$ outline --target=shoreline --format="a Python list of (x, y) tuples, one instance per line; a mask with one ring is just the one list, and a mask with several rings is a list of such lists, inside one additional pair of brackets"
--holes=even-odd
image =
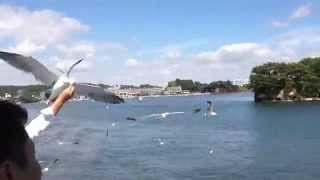
[(262, 99), (256, 99), (255, 97), (255, 101), (256, 103), (271, 102), (277, 103), (282, 102), (286, 103), (293, 102), (319, 102), (320, 100), (320, 98), (318, 97), (314, 97), (310, 98), (298, 97), (300, 98), (290, 99), (281, 99), (273, 98), (275, 99), (270, 98)]
[(138, 96), (126, 97), (123, 99), (132, 99), (142, 97), (142, 98), (149, 97), (178, 97), (182, 96), (180, 97), (191, 96), (198, 96), (215, 95), (221, 95), (237, 93), (246, 92), (252, 92), (251, 90), (248, 90), (244, 91), (231, 92), (215, 93), (199, 93), (201, 92), (196, 93), (182, 94), (166, 95), (156, 95), (142, 96)]
[(292, 102), (320, 102), (320, 98), (302, 98), (304, 99), (294, 100), (289, 100), (291, 99), (287, 100), (274, 100), (276, 99), (272, 100), (263, 100), (258, 102), (258, 103), (263, 102), (261, 103), (266, 102), (276, 102), (274, 103), (281, 102), (287, 103)]

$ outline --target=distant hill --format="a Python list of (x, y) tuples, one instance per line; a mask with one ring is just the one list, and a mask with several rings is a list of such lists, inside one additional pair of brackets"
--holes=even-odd
[(145, 88), (160, 88), (162, 87), (158, 86), (147, 84), (142, 84), (138, 86), (132, 85), (120, 85), (120, 89), (130, 89)]
[(219, 93), (232, 92), (236, 92), (240, 90), (239, 86), (233, 85), (231, 81), (214, 81), (208, 84), (206, 83), (202, 83), (198, 81), (188, 80), (176, 79), (176, 80), (168, 82), (168, 87), (179, 86), (181, 86), (182, 90), (187, 90), (191, 92), (202, 92)]
[(19, 101), (25, 103), (35, 102), (40, 100), (40, 93), (49, 89), (50, 88), (49, 86), (41, 85), (29, 85), (25, 86), (0, 86), (0, 96), (4, 97), (6, 93), (9, 93), (12, 97), (9, 99), (7, 100)]
[(41, 85), (35, 85), (17, 86), (6, 85), (4, 86), (0, 86), (0, 96), (4, 96), (6, 94), (4, 93), (9, 93), (14, 96), (24, 94), (29, 94), (40, 95), (40, 91), (41, 92), (45, 90), (49, 89), (49, 86)]

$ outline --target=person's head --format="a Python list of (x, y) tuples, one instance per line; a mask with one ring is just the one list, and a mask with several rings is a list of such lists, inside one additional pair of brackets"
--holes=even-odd
[(41, 169), (39, 164), (35, 156), (34, 144), (26, 132), (24, 126), (27, 121), (28, 117), (27, 111), (21, 107), (15, 104), (5, 101), (0, 100), (0, 180), (41, 180)]

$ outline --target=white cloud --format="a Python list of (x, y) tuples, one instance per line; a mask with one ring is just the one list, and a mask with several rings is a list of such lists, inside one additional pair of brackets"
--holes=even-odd
[(16, 52), (21, 53), (27, 55), (32, 55), (30, 54), (35, 53), (43, 51), (46, 49), (46, 45), (41, 44), (37, 44), (29, 40), (25, 40), (20, 42), (15, 46), (12, 46), (8, 48), (8, 51), (12, 52)]
[(25, 73), (14, 68), (6, 63), (0, 62), (0, 84), (3, 85), (17, 85), (34, 84), (38, 84), (40, 83), (36, 81), (32, 75), (28, 74)]
[[(73, 63), (74, 65), (75, 61), (67, 60), (60, 60), (60, 61), (56, 63), (55, 67), (64, 71), (67, 71), (72, 65)], [(92, 67), (92, 63), (87, 61), (83, 61), (73, 69), (73, 72), (79, 72), (86, 71)]]
[(272, 24), (272, 26), (278, 28), (283, 27), (287, 27), (289, 24), (289, 22), (275, 21), (273, 21)]
[(122, 50), (125, 46), (119, 43), (104, 43), (100, 44), (91, 42), (79, 41), (80, 42), (75, 42), (71, 44), (58, 44), (56, 47), (56, 52), (55, 56), (49, 58), (55, 62), (56, 62), (56, 66), (60, 68), (64, 68), (67, 67), (77, 60), (83, 58), (84, 60), (78, 68), (82, 70), (86, 69), (86, 70), (91, 68), (94, 66), (92, 66), (95, 62), (99, 53), (101, 53), (99, 59), (105, 60), (109, 59), (110, 61), (111, 57), (105, 54), (104, 53), (105, 50), (113, 50), (115, 49)]
[(100, 49), (113, 50), (128, 50), (128, 47), (123, 44), (119, 43), (110, 42), (104, 43), (103, 43), (98, 46), (102, 48)]
[(61, 54), (66, 58), (84, 58), (86, 59), (94, 57), (95, 54), (97, 50), (96, 51), (96, 47), (94, 44), (87, 42), (79, 42), (69, 45), (65, 45), (59, 44), (61, 45), (57, 45), (57, 48), (60, 54)]
[(8, 38), (12, 40), (17, 44), (15, 47), (11, 47), (12, 50), (22, 53), (29, 54), (45, 50), (48, 46), (55, 43), (60, 42), (66, 39), (76, 32), (81, 32), (89, 30), (88, 26), (82, 24), (77, 20), (73, 18), (63, 16), (63, 15), (55, 11), (49, 10), (39, 10), (31, 11), (26, 8), (6, 5), (0, 5), (0, 38)]
[[(90, 28), (74, 18), (65, 16), (59, 12), (45, 9), (41, 10), (32, 10), (22, 7), (7, 5), (0, 5), (0, 37), (1, 45), (0, 49), (25, 55), (31, 55), (45, 64), (51, 69), (56, 72), (55, 67), (65, 70), (78, 59), (83, 58), (85, 60), (75, 68), (75, 72), (82, 72), (73, 74), (77, 77), (81, 77), (81, 80), (92, 80), (100, 77), (101, 73), (97, 78), (97, 69), (109, 68), (100, 66), (106, 63), (106, 59), (111, 59), (119, 53), (121, 57), (125, 56), (123, 52), (129, 49), (125, 44), (114, 42), (105, 42), (83, 41), (74, 34), (87, 32)], [(10, 74), (20, 80), (14, 80), (14, 84), (19, 84), (38, 83), (34, 80), (30, 80), (32, 76), (29, 77), (13, 68), (8, 68), (8, 65), (0, 61), (2, 70), (0, 74)], [(6, 78), (0, 78), (0, 84), (7, 84)], [(98, 63), (99, 67), (95, 66)]]
[(213, 62), (219, 62), (230, 63), (244, 61), (252, 60), (262, 58), (266, 58), (271, 57), (273, 53), (271, 49), (267, 46), (263, 44), (253, 43), (236, 43), (238, 44), (233, 44), (225, 45), (219, 48), (218, 50), (214, 51), (209, 51), (200, 53), (195, 56), (196, 59), (202, 62), (210, 63)]
[(135, 67), (141, 64), (138, 60), (131, 58), (127, 60), (125, 64), (127, 67)]
[(181, 58), (182, 54), (180, 50), (178, 49), (168, 49), (165, 53), (165, 57), (169, 58), (170, 59), (176, 59)]
[(284, 21), (280, 21), (276, 20), (272, 21), (272, 26), (276, 28), (280, 28), (289, 26), (289, 24), (298, 19), (304, 18), (312, 14), (312, 8), (311, 4), (307, 4), (299, 7), (293, 12), (292, 12), (291, 16), (287, 18), (288, 19)]
[(279, 35), (274, 38), (273, 41), (283, 46), (287, 46), (292, 47), (302, 46), (310, 44), (315, 45), (318, 43), (320, 43), (320, 29), (318, 28), (303, 28), (305, 29), (300, 29), (292, 31), (287, 32)]
[(176, 62), (175, 64), (169, 63), (165, 63), (159, 70), (159, 74), (164, 75), (168, 75), (166, 76), (173, 75), (178, 71), (179, 67), (179, 66)]
[(95, 46), (93, 43), (85, 42), (78, 42), (67, 45), (63, 45), (61, 44), (57, 45), (57, 50), (55, 56), (53, 56), (49, 59), (55, 63), (55, 67), (63, 70), (67, 70), (70, 66), (78, 60), (80, 59), (84, 59), (80, 64), (76, 66), (75, 71), (82, 72), (82, 71), (86, 71), (92, 68), (94, 63), (94, 60), (96, 56), (96, 51), (97, 51)]
[(305, 57), (318, 56), (320, 55), (320, 29), (308, 28), (287, 32), (261, 42), (247, 42), (226, 44), (212, 50), (198, 52), (190, 55), (181, 53), (179, 59), (172, 61), (168, 56), (157, 57), (147, 60), (139, 59), (143, 62), (143, 66), (136, 66), (135, 68), (127, 67), (116, 72), (114, 72), (114, 76), (109, 80), (125, 83), (132, 84), (150, 83), (162, 85), (166, 85), (167, 81), (177, 78), (187, 78), (204, 82), (210, 82), (216, 80), (238, 79), (239, 78), (244, 79), (248, 78), (253, 67), (268, 62), (295, 62)]
[(139, 51), (138, 54), (139, 55), (155, 55), (160, 56), (163, 58), (177, 58), (181, 57), (182, 53), (182, 52), (196, 48), (201, 47), (209, 43), (207, 39), (194, 39), (188, 41), (176, 43), (175, 44), (167, 45), (160, 47), (152, 49), (144, 49)]
[[(300, 29), (281, 34), (261, 42), (242, 42), (225, 44), (213, 49), (195, 52), (199, 48), (207, 47), (203, 45), (209, 45), (207, 41), (190, 41), (190, 43), (181, 43), (149, 50), (145, 50), (142, 54), (137, 53), (136, 56), (130, 52), (126, 51), (128, 47), (120, 43), (108, 42), (104, 43), (76, 40), (72, 42), (69, 41), (74, 33), (87, 31), (88, 27), (77, 20), (72, 18), (66, 17), (57, 12), (49, 10), (44, 10), (32, 11), (24, 8), (9, 6), (0, 6), (0, 39), (4, 40), (8, 39), (15, 44), (8, 44), (7, 50), (35, 55), (41, 59), (47, 59), (48, 67), (57, 67), (66, 70), (77, 60), (84, 57), (86, 59), (74, 69), (79, 72), (74, 74), (80, 80), (104, 82), (112, 84), (116, 82), (121, 83), (135, 84), (148, 83), (165, 85), (167, 81), (177, 78), (188, 78), (205, 82), (209, 82), (215, 80), (221, 80), (243, 78), (248, 78), (251, 68), (256, 65), (271, 61), (283, 61), (290, 62), (298, 60), (303, 57), (320, 55), (320, 29)], [(32, 77), (24, 78), (25, 74), (20, 72), (13, 76), (11, 72), (17, 71), (5, 64), (1, 64), (0, 69), (0, 77), (6, 77), (1, 79), (0, 83), (5, 85), (8, 81), (8, 75), (15, 77), (14, 82), (22, 82), (32, 80)], [(279, 21), (274, 21), (273, 26), (284, 27), (296, 18), (302, 18), (310, 15), (311, 9), (308, 13), (296, 10), (288, 19), (288, 23)], [(127, 59), (126, 62), (117, 61), (113, 59)], [(139, 57), (136, 59), (127, 57)]]
[(290, 18), (293, 19), (297, 19), (306, 17), (310, 15), (312, 11), (311, 5), (309, 4), (305, 5), (303, 5), (297, 8), (292, 14)]

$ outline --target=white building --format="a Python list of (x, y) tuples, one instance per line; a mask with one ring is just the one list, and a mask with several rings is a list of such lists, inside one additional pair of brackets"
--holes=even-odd
[(190, 91), (188, 90), (182, 90), (182, 92), (180, 93), (185, 94), (190, 94)]
[(167, 87), (165, 91), (164, 90), (164, 94), (169, 95), (181, 94), (182, 93), (182, 89), (181, 86), (176, 86), (172, 87)]
[(139, 88), (139, 90), (141, 94), (150, 95), (161, 95), (161, 94), (164, 90), (164, 88), (160, 87), (154, 87), (150, 88)]
[(142, 96), (157, 95), (161, 95), (162, 91), (163, 93), (163, 88), (159, 87), (156, 87), (152, 88), (137, 88), (119, 89), (108, 89), (110, 90), (117, 95), (122, 98), (128, 98), (136, 96)]
[(4, 98), (7, 99), (11, 98), (13, 96), (9, 93), (5, 93), (5, 94)]
[(239, 86), (243, 86), (244, 85), (249, 84), (249, 79), (235, 79), (231, 81), (233, 85)]

